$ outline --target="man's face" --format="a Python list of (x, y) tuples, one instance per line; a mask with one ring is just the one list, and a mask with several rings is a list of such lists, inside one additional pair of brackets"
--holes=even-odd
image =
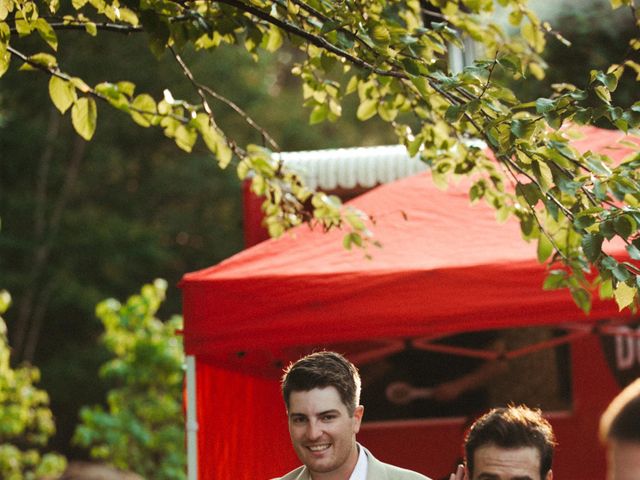
[(289, 401), (288, 417), (289, 431), (293, 446), (301, 462), (309, 468), (314, 478), (318, 478), (318, 474), (326, 474), (330, 473), (333, 478), (348, 478), (357, 461), (358, 453), (355, 440), (355, 435), (359, 430), (363, 413), (363, 406), (358, 406), (355, 410), (353, 416), (349, 416), (347, 408), (343, 403), (338, 392), (334, 386), (323, 388), (316, 388), (309, 391), (295, 391), (290, 394)]
[(640, 479), (640, 443), (611, 440), (608, 446), (608, 471), (607, 480), (636, 480)]
[(542, 479), (540, 475), (540, 464), (541, 460), (539, 451), (534, 447), (503, 448), (492, 444), (479, 446), (474, 453), (474, 472), (470, 480), (553, 480), (551, 471)]

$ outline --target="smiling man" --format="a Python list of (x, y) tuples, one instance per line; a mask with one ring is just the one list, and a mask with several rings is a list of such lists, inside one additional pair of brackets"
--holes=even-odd
[(525, 406), (509, 406), (511, 407), (493, 409), (478, 419), (470, 428), (465, 439), (465, 449), (466, 465), (459, 467), (457, 472), (451, 475), (450, 480), (513, 480), (553, 480), (552, 461), (556, 442), (551, 426), (542, 416), (539, 410), (532, 410)]
[(323, 351), (306, 356), (289, 366), (285, 371), (282, 382), (282, 391), (287, 411), (290, 435), (293, 447), (303, 465), (284, 476), (280, 480), (430, 480), (421, 474), (387, 464), (378, 460), (366, 449), (356, 442), (356, 435), (359, 431), (365, 408), (359, 404), (361, 380), (356, 367), (340, 354)]

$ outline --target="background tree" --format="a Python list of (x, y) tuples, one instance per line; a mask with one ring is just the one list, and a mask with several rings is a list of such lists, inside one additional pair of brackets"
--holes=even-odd
[(107, 411), (100, 406), (81, 409), (81, 420), (74, 437), (75, 442), (90, 449), (92, 457), (106, 461), (122, 469), (132, 470), (145, 478), (163, 480), (177, 480), (185, 478), (186, 458), (183, 446), (185, 437), (182, 399), (184, 353), (176, 331), (182, 324), (182, 317), (175, 316), (165, 323), (154, 317), (166, 295), (167, 283), (158, 279), (152, 284), (144, 285), (139, 295), (131, 296), (124, 305), (112, 299), (100, 303), (95, 310), (105, 329), (103, 340), (112, 358), (102, 366), (100, 374), (114, 387), (108, 392)]
[[(46, 478), (53, 478), (61, 473), (66, 465), (66, 460), (61, 456), (54, 453), (43, 453), (42, 449), (46, 447), (49, 438), (55, 430), (52, 414), (48, 406), (48, 394), (35, 386), (39, 379), (39, 370), (33, 367), (25, 366), (15, 369), (11, 368), (9, 361), (10, 351), (7, 341), (5, 321), (0, 317), (0, 477), (6, 480), (34, 480)], [(11, 302), (11, 298), (7, 290), (0, 290), (0, 315), (4, 314)]]
[[(235, 155), (240, 178), (252, 174), (252, 189), (266, 198), (264, 206), (271, 234), (276, 235), (303, 221), (318, 221), (326, 228), (345, 226), (359, 245), (371, 237), (361, 215), (353, 212), (342, 216), (339, 205), (325, 195), (309, 192), (296, 176), (274, 161), (267, 150), (280, 148), (268, 132), (243, 115), (257, 130), (267, 148), (255, 145), (239, 146), (218, 123), (212, 105), (215, 100), (233, 108), (233, 103), (199, 80), (182, 56), (189, 46), (201, 51), (214, 51), (222, 44), (240, 45), (257, 57), (262, 49), (276, 52), (287, 39), (304, 55), (292, 71), (302, 79), (305, 104), (311, 108), (311, 123), (339, 118), (345, 96), (358, 93), (357, 117), (364, 121), (376, 115), (390, 124), (411, 154), (419, 153), (431, 164), (435, 180), (443, 184), (454, 175), (478, 175), (471, 192), (472, 200), (482, 198), (495, 207), (499, 218), (518, 216), (526, 239), (538, 241), (541, 261), (558, 260), (571, 274), (554, 272), (553, 285), (569, 286), (577, 302), (588, 311), (593, 284), (584, 275), (591, 264), (600, 272), (595, 281), (614, 295), (621, 308), (633, 304), (637, 296), (637, 269), (631, 262), (619, 262), (602, 250), (603, 241), (618, 237), (628, 244), (630, 256), (640, 258), (639, 244), (633, 244), (640, 214), (637, 208), (640, 193), (633, 161), (610, 167), (610, 159), (588, 152), (584, 156), (568, 147), (568, 137), (559, 130), (565, 121), (590, 123), (605, 119), (625, 132), (640, 124), (640, 104), (614, 105), (611, 97), (625, 68), (640, 72), (640, 65), (628, 56), (603, 71), (592, 70), (585, 90), (564, 81), (555, 94), (523, 103), (493, 76), (495, 70), (517, 79), (530, 74), (539, 78), (543, 76), (541, 54), (548, 35), (562, 38), (519, 0), (498, 0), (507, 11), (509, 21), (522, 35), (511, 39), (490, 19), (496, 5), (491, 0), (369, 1), (330, 2), (291, 0), (256, 0), (120, 2), (76, 0), (70, 9), (53, 0), (43, 2), (3, 0), (1, 12), (0, 73), (9, 69), (12, 59), (23, 64), (21, 68), (41, 70), (49, 76), (49, 95), (61, 114), (69, 111), (73, 127), (85, 140), (94, 137), (97, 119), (97, 100), (128, 114), (138, 125), (158, 127), (182, 149), (191, 152), (199, 136), (224, 169)], [(168, 88), (161, 97), (139, 92), (132, 81), (98, 81), (76, 77), (54, 54), (61, 44), (58, 31), (82, 31), (92, 37), (103, 31), (148, 35), (150, 50), (157, 55), (170, 52), (197, 95), (195, 101), (178, 100)], [(460, 45), (459, 33), (467, 35), (483, 45), (487, 59), (457, 75), (450, 75), (443, 60), (449, 42)], [(459, 143), (467, 134), (485, 139), (494, 156), (490, 159), (481, 150)], [(625, 7), (638, 23), (634, 0), (610, 0), (613, 8)], [(29, 41), (38, 36), (47, 51), (29, 47)], [(640, 49), (640, 39), (630, 41), (630, 54)], [(423, 23), (424, 14), (444, 21)], [(313, 216), (306, 215), (305, 203), (313, 204)]]
[[(166, 313), (180, 310), (180, 294), (175, 286), (183, 273), (216, 263), (243, 248), (239, 188), (235, 172), (218, 168), (204, 149), (196, 147), (190, 154), (180, 150), (158, 130), (133, 128), (121, 112), (105, 109), (91, 143), (85, 141), (48, 101), (47, 78), (38, 73), (9, 70), (0, 80), (0, 216), (6, 225), (0, 237), (0, 268), (3, 285), (15, 293), (16, 305), (7, 315), (14, 362), (29, 361), (39, 365), (59, 425), (53, 445), (73, 457), (86, 455), (81, 449), (69, 447), (80, 406), (102, 401), (106, 388), (100, 383), (90, 390), (84, 387), (95, 379), (99, 368), (108, 356), (97, 340), (103, 327), (93, 314), (95, 305), (106, 297), (123, 297), (150, 278), (162, 276), (172, 284), (162, 308)], [(368, 144), (392, 141), (393, 134), (382, 135), (380, 125), (362, 134), (356, 121), (339, 125), (325, 123), (310, 131), (307, 127), (308, 112), (289, 108), (299, 97), (297, 80), (289, 75), (296, 51), (284, 50), (255, 61), (248, 52), (241, 56), (231, 47), (221, 47), (214, 58), (186, 53), (194, 72), (218, 86), (222, 95), (242, 104), (252, 117), (268, 119), (275, 130), (284, 132), (280, 144), (288, 150)], [(58, 58), (79, 74), (100, 78), (116, 74), (110, 66), (117, 65), (119, 78), (128, 78), (158, 96), (169, 83), (176, 96), (190, 94), (190, 85), (181, 84), (182, 73), (175, 59), (165, 56), (158, 61), (147, 49), (144, 36), (130, 36), (124, 45), (120, 34), (110, 32), (93, 39), (73, 31), (65, 33), (72, 41), (89, 40), (82, 49), (59, 47)], [(259, 135), (233, 110), (222, 104), (219, 117), (242, 142), (260, 141)], [(276, 94), (283, 100), (275, 104), (269, 100)], [(355, 111), (356, 104), (345, 107)]]

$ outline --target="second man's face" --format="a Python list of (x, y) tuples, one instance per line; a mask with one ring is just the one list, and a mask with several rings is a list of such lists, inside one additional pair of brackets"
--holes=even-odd
[(301, 462), (308, 467), (312, 473), (345, 473), (347, 479), (357, 461), (358, 455), (355, 437), (360, 428), (363, 412), (363, 406), (357, 407), (352, 417), (343, 403), (337, 390), (333, 387), (317, 388), (307, 391), (295, 391), (290, 394), (288, 416), (289, 430), (293, 446)]
[(640, 443), (627, 442), (612, 440), (608, 446), (608, 480), (636, 480), (640, 479)]
[(534, 447), (504, 448), (492, 444), (479, 447), (474, 453), (474, 471), (470, 480), (552, 480), (552, 476), (551, 472), (543, 479), (540, 477), (540, 464), (541, 460), (539, 451)]

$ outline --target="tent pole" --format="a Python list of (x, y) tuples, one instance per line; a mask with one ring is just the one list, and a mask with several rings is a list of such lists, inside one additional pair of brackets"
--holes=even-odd
[(195, 356), (191, 355), (186, 355), (186, 373), (187, 395), (187, 417), (186, 421), (187, 443), (187, 474), (188, 480), (197, 480), (198, 476), (197, 461), (198, 457), (197, 446), (197, 434), (198, 428), (196, 406), (196, 374), (195, 376), (196, 367)]

